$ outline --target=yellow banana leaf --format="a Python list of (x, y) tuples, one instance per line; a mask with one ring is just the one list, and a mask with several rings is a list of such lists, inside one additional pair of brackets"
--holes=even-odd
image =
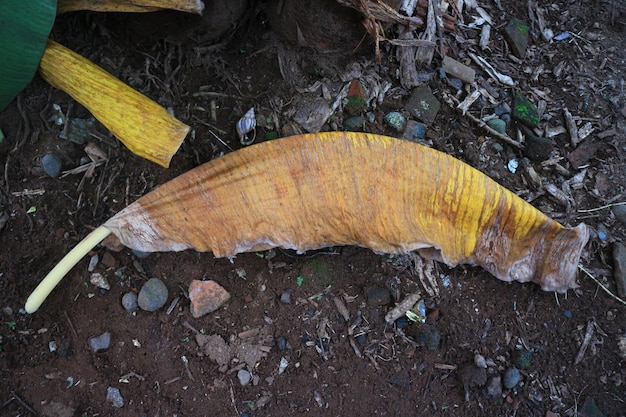
[[(477, 170), (446, 154), (411, 142), (371, 134), (334, 132), (296, 136), (247, 147), (193, 169), (147, 194), (110, 219), (88, 237), (91, 242), (77, 252), (79, 259), (111, 232), (130, 248), (146, 252), (186, 250), (211, 251), (216, 257), (232, 257), (239, 253), (279, 247), (301, 251), (336, 245), (359, 245), (380, 253), (403, 253), (415, 251), (453, 266), (460, 264), (479, 265), (501, 280), (538, 283), (544, 290), (564, 292), (576, 286), (575, 279), (580, 255), (589, 238), (589, 229), (583, 224), (570, 228), (564, 227)], [(30, 312), (37, 309), (42, 299), (33, 293), (25, 309)], [(64, 274), (72, 265), (56, 266)], [(59, 282), (54, 270), (50, 282)], [(43, 288), (38, 294), (49, 290), (42, 282)]]
[(83, 105), (106, 127), (135, 154), (167, 167), (186, 136), (190, 128), (172, 116), (160, 105), (136, 91), (88, 60), (50, 39), (39, 64), (39, 73), (48, 83), (66, 92)]
[(200, 0), (58, 0), (57, 14), (69, 12), (85, 10), (100, 12), (148, 12), (168, 9), (192, 13), (201, 14), (204, 9), (204, 3)]

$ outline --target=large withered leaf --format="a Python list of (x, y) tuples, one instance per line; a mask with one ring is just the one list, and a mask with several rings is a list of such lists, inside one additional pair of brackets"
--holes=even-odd
[(580, 253), (588, 239), (588, 227), (565, 228), (480, 172), (448, 155), (410, 142), (371, 134), (334, 132), (296, 136), (249, 147), (212, 161), (173, 180), (138, 200), (104, 224), (128, 247), (143, 251), (176, 251), (192, 248), (199, 251), (210, 251), (219, 257), (230, 257), (242, 252), (278, 247), (301, 251), (334, 245), (359, 245), (383, 253), (401, 253), (418, 250), (451, 266), (463, 263), (480, 265), (498, 278), (508, 281), (535, 281), (546, 290), (564, 291), (573, 287)]
[(381, 253), (404, 253), (417, 250), (423, 255), (453, 266), (463, 263), (481, 266), (498, 278), (506, 281), (537, 282), (544, 290), (564, 292), (575, 287), (576, 271), (581, 253), (589, 237), (589, 229), (583, 224), (570, 228), (564, 227), (482, 173), (449, 155), (414, 143), (372, 134), (335, 132), (295, 136), (251, 146), (207, 163), (182, 175), (154, 190), (127, 207), (89, 235), (51, 271), (28, 299), (25, 309), (31, 313), (37, 310), (48, 294), (76, 262), (112, 231), (126, 247), (146, 252), (186, 250), (210, 251), (219, 257), (231, 257), (239, 253), (279, 247), (301, 251), (336, 245), (359, 245)]

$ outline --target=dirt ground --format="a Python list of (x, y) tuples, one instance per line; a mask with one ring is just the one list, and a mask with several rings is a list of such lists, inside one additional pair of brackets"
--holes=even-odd
[[(581, 272), (578, 289), (564, 296), (541, 291), (535, 284), (503, 283), (478, 267), (435, 265), (438, 295), (428, 295), (417, 276), (415, 257), (382, 256), (357, 247), (338, 247), (299, 255), (286, 250), (238, 255), (233, 262), (203, 252), (157, 253), (141, 259), (130, 251), (112, 252), (100, 246), (95, 250), (103, 261), (95, 267), (112, 285), (108, 292), (90, 285), (87, 257), (74, 268), (35, 315), (20, 311), (33, 288), (66, 252), (93, 229), (131, 202), (181, 173), (241, 146), (235, 132), (235, 122), (253, 105), (258, 112), (257, 142), (268, 139), (280, 121), (280, 137), (294, 131), (292, 103), (302, 93), (282, 76), (277, 55), (287, 48), (300, 54), (308, 85), (357, 61), (393, 85), (381, 104), (368, 109), (375, 117), (362, 130), (399, 137), (382, 119), (389, 111), (403, 111), (410, 92), (401, 88), (394, 45), (381, 43), (381, 64), (375, 64), (374, 47), (369, 41), (355, 53), (327, 54), (319, 58), (308, 48), (298, 49), (272, 30), (265, 3), (255, 3), (217, 40), (206, 25), (207, 18), (168, 12), (138, 15), (77, 13), (57, 18), (51, 37), (90, 59), (167, 108), (193, 129), (167, 170), (133, 155), (98, 124), (94, 141), (109, 157), (88, 179), (81, 173), (53, 179), (41, 170), (41, 157), (51, 151), (61, 156), (65, 170), (81, 165), (85, 146), (58, 137), (64, 127), (54, 124), (57, 103), (68, 119), (89, 117), (88, 112), (64, 93), (54, 89), (37, 77), (0, 116), (2, 174), (0, 178), (0, 342), (0, 416), (97, 416), (261, 416), (306, 415), (471, 416), (626, 416), (626, 358), (618, 345), (626, 330), (626, 306), (603, 291), (597, 283)], [(513, 17), (529, 20), (530, 3), (504, 0), (478, 2), (493, 17), (492, 46), (481, 54), (499, 64), (529, 98), (547, 101), (548, 126), (565, 125), (561, 109), (567, 107), (582, 125), (589, 121), (596, 130), (580, 144), (585, 175), (579, 187), (572, 187), (569, 205), (534, 186), (522, 164), (516, 174), (507, 169), (508, 160), (524, 157), (517, 148), (498, 141), (440, 98), (450, 87), (436, 75), (426, 82), (443, 104), (427, 135), (433, 146), (476, 167), (565, 225), (584, 223), (608, 235), (591, 239), (580, 263), (614, 294), (612, 243), (626, 238), (626, 230), (610, 209), (591, 210), (625, 200), (625, 162), (624, 17), (620, 2), (558, 0), (544, 5), (546, 22), (556, 34), (570, 31), (569, 39), (545, 41), (532, 26), (527, 58), (517, 63), (509, 57), (502, 27)], [(567, 132), (551, 138), (556, 164), (528, 161), (545, 183), (559, 186), (583, 170), (568, 159), (573, 150)], [(189, 312), (188, 286), (193, 279), (214, 279), (231, 293), (231, 299), (218, 311), (195, 320)], [(137, 291), (150, 276), (163, 279), (170, 293), (165, 307), (155, 312), (126, 313), (120, 301), (124, 292)], [(250, 343), (265, 355), (251, 365), (235, 358), (221, 367), (198, 344), (197, 335), (219, 335), (230, 344)], [(427, 316), (426, 323), (386, 326), (384, 316), (395, 303), (415, 291), (423, 292)], [(476, 46), (480, 31), (457, 24), (457, 34), (443, 34), (452, 57)], [(496, 380), (514, 365), (522, 378), (513, 388), (498, 391)], [(104, 352), (92, 353), (88, 339), (109, 331), (112, 345)], [(125, 403), (120, 409), (106, 399), (108, 387), (118, 388)], [(342, 129), (347, 115), (339, 108), (333, 123), (324, 124), (324, 130)], [(442, 63), (437, 52), (431, 65), (418, 68), (419, 73), (432, 74)], [(243, 368), (253, 379), (243, 387), (237, 376)], [(588, 329), (593, 331), (583, 354), (576, 360)], [(511, 96), (514, 89), (500, 86), (501, 99)], [(350, 316), (344, 319), (335, 299), (344, 303)], [(487, 80), (487, 75), (470, 60), (463, 60)], [(474, 365), (476, 355), (486, 363), (486, 370)]]

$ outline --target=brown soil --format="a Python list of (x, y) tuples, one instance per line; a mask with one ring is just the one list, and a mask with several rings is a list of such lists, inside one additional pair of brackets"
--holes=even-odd
[[(167, 12), (141, 15), (77, 13), (59, 18), (51, 36), (168, 108), (193, 129), (167, 170), (133, 155), (99, 126), (97, 143), (109, 156), (108, 163), (97, 168), (90, 179), (78, 174), (54, 180), (41, 172), (40, 158), (50, 150), (62, 155), (65, 168), (77, 167), (85, 154), (81, 145), (57, 138), (62, 128), (52, 123), (53, 104), (59, 104), (68, 118), (88, 118), (87, 110), (37, 77), (0, 116), (0, 126), (6, 137), (1, 144), (0, 213), (9, 216), (0, 236), (0, 415), (269, 416), (295, 415), (572, 416), (594, 401), (606, 417), (626, 415), (626, 361), (617, 343), (626, 330), (626, 307), (603, 292), (594, 281), (581, 274), (580, 288), (563, 296), (541, 291), (535, 284), (501, 283), (480, 268), (436, 266), (439, 296), (425, 296), (429, 324), (438, 330), (442, 339), (433, 351), (419, 343), (425, 325), (411, 324), (401, 332), (383, 322), (392, 303), (422, 288), (410, 257), (383, 256), (351, 246), (298, 255), (289, 251), (238, 255), (232, 263), (201, 252), (159, 253), (140, 260), (131, 251), (111, 252), (100, 246), (95, 252), (108, 259), (95, 268), (111, 282), (111, 291), (100, 291), (90, 284), (86, 258), (74, 268), (34, 316), (19, 312), (30, 292), (65, 253), (95, 227), (145, 193), (193, 167), (240, 146), (233, 126), (252, 105), (266, 115), (279, 115), (286, 130), (293, 115), (283, 113), (298, 93), (281, 75), (276, 52), (286, 46), (270, 29), (264, 4), (254, 4), (215, 45), (202, 18)], [(587, 141), (596, 145), (595, 155), (585, 158), (588, 172), (581, 188), (573, 190), (573, 205), (568, 209), (545, 193), (534, 193), (524, 175), (508, 172), (506, 162), (520, 153), (505, 144), (500, 152), (478, 127), (445, 104), (428, 134), (435, 147), (464, 160), (526, 198), (543, 211), (568, 224), (607, 225), (612, 240), (624, 240), (626, 231), (608, 209), (589, 213), (579, 212), (623, 200), (626, 178), (623, 170), (626, 141), (621, 110), (626, 98), (622, 89), (625, 34), (619, 7), (600, 1), (592, 14), (586, 2), (560, 0), (546, 7), (546, 19), (556, 34), (568, 30), (581, 35), (567, 42), (551, 43), (532, 37), (533, 53), (521, 64), (504, 64), (525, 93), (549, 92), (551, 108), (558, 102), (605, 131), (615, 127), (617, 134), (600, 139), (593, 134)], [(251, 334), (250, 343), (269, 347), (267, 354), (253, 366), (232, 361), (222, 369), (196, 342), (196, 334), (216, 334), (235, 344)], [(532, 352), (532, 363), (521, 371), (523, 382), (492, 399), (484, 386), (475, 386), (474, 356), (479, 353), (488, 361), (487, 377), (502, 376), (522, 349)], [(233, 295), (229, 302), (216, 312), (195, 320), (190, 314), (187, 290), (192, 279), (214, 279)], [(157, 312), (126, 313), (120, 302), (123, 293), (137, 290), (150, 276), (164, 279), (170, 293), (167, 305)], [(611, 243), (593, 240), (580, 262), (613, 292)], [(483, 5), (496, 20), (492, 35), (495, 57), (506, 47), (499, 30), (512, 17), (527, 18), (527, 5), (507, 0)], [(366, 125), (366, 131), (399, 136), (381, 121), (388, 111), (402, 110), (405, 94), (391, 94), (374, 111), (375, 121)], [(373, 48), (365, 44), (356, 55), (325, 56), (326, 68), (343, 68), (348, 61), (373, 61)], [(398, 87), (394, 49), (383, 45), (379, 75)], [(393, 297), (390, 305), (372, 305), (366, 296), (372, 288), (388, 288)], [(113, 336), (110, 349), (92, 354), (88, 339), (106, 332)], [(532, 162), (546, 182), (561, 184), (564, 173)], [(119, 410), (105, 399), (109, 386), (119, 388), (126, 404)], [(580, 363), (575, 363), (589, 321), (595, 323), (593, 336)], [(557, 153), (566, 157), (572, 149), (566, 134), (555, 138)], [(236, 373), (243, 365), (254, 375), (251, 383), (241, 387)], [(334, 302), (339, 296), (351, 315), (346, 322)], [(279, 301), (284, 290), (292, 290), (291, 305)], [(322, 76), (320, 72), (305, 72), (309, 85)], [(445, 39), (452, 51), (460, 48), (452, 34)], [(564, 76), (554, 76), (554, 67), (565, 61)], [(308, 49), (300, 50), (306, 62), (317, 62)], [(430, 83), (432, 90), (446, 89), (435, 76)], [(464, 37), (477, 40), (478, 32), (463, 30)], [(262, 138), (272, 127), (260, 126), (256, 136)], [(211, 101), (216, 105), (217, 121), (210, 119)], [(277, 372), (282, 357), (289, 362), (283, 373)], [(542, 64), (544, 70), (535, 81), (532, 72)], [(55, 342), (58, 350), (50, 352), (49, 343)], [(436, 54), (431, 70), (441, 62)]]

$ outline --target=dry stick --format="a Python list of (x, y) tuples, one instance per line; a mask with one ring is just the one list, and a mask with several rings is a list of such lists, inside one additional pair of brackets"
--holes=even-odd
[(578, 364), (582, 359), (588, 346), (591, 341), (593, 334), (594, 327), (595, 325), (594, 320), (590, 320), (587, 325), (585, 335), (583, 341), (575, 359), (575, 364)]
[(26, 302), (25, 309), (27, 313), (34, 313), (41, 305), (52, 291), (66, 274), (90, 251), (112, 232), (104, 226), (100, 226), (92, 232), (80, 242), (52, 269), (31, 294)]
[(589, 213), (593, 212), (598, 211), (616, 206), (622, 205), (626, 205), (626, 200), (622, 202), (614, 203), (605, 205), (603, 206), (590, 209), (586, 209), (576, 210), (580, 213)]
[(611, 291), (598, 281), (586, 268), (581, 265), (578, 265), (578, 268), (594, 281), (608, 294), (613, 298), (626, 306), (626, 301), (625, 301), (611, 292)]
[[(471, 113), (467, 112), (464, 115), (466, 116), (480, 127), (484, 129), (492, 135), (511, 145), (521, 149), (523, 148), (523, 145), (519, 142), (511, 138), (507, 135), (500, 133), (488, 126), (486, 123), (472, 115)], [(442, 96), (449, 106), (456, 109), (456, 106), (452, 98), (446, 94)]]

